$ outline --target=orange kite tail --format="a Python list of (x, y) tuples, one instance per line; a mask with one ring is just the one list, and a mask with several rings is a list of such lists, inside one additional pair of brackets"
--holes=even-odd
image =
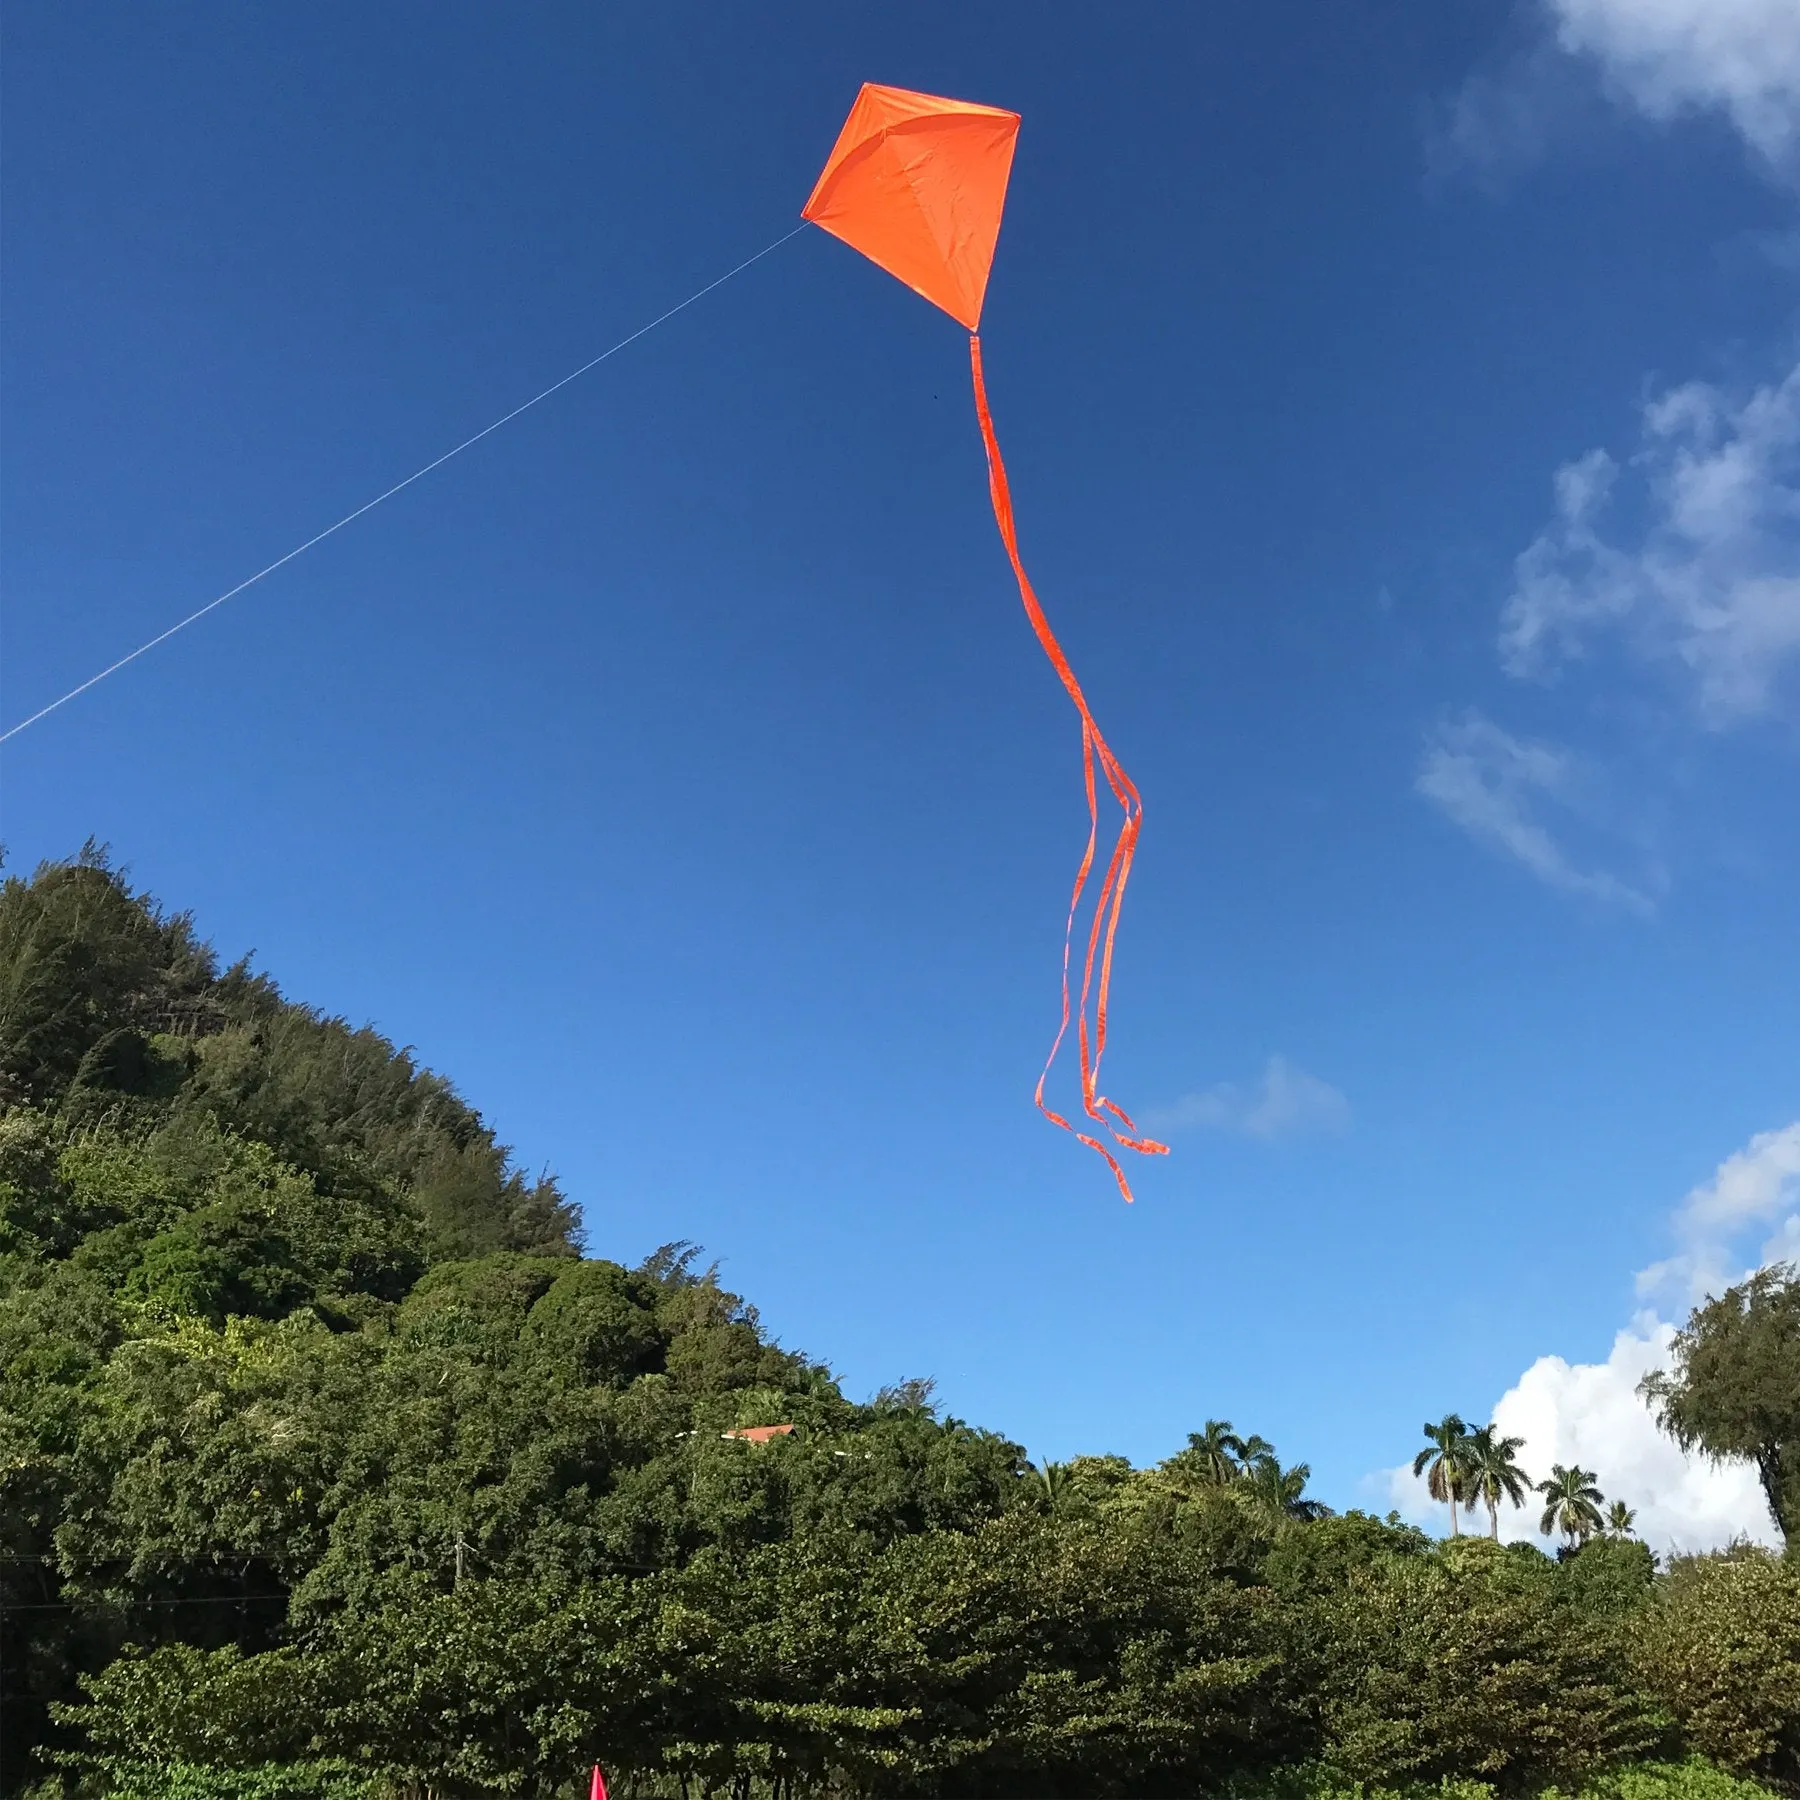
[[(975, 404), (986, 453), (993, 510), (1032, 628), (1080, 715), (1090, 833), (1074, 884), (1065, 932), (1061, 1020), (1033, 1098), (1046, 1117), (1105, 1158), (1127, 1203), (1134, 1199), (1125, 1173), (1110, 1149), (1099, 1138), (1079, 1130), (1044, 1102), (1044, 1087), (1071, 1020), (1069, 969), (1076, 918), (1095, 859), (1098, 831), (1096, 759), (1123, 816), (1088, 933), (1079, 1009), (1075, 1010), (1084, 1112), (1107, 1129), (1119, 1146), (1144, 1154), (1168, 1154), (1167, 1146), (1140, 1134), (1126, 1112), (1098, 1090), (1098, 1082), (1106, 1038), (1114, 946), (1120, 912), (1141, 825), (1142, 803), (1138, 790), (1107, 745), (1026, 574), (1019, 551), (1010, 492), (986, 396), (979, 337), (971, 333), (970, 350)], [(1089, 996), (1094, 1000), (1092, 1034), (1089, 1027)]]

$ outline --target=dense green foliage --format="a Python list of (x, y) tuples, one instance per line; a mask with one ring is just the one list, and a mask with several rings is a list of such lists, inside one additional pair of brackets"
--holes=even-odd
[(1699, 1308), (1675, 1341), (1675, 1369), (1652, 1374), (1643, 1385), (1646, 1396), (1658, 1404), (1662, 1423), (1686, 1447), (1720, 1457), (1746, 1458), (1755, 1464), (1770, 1511), (1790, 1547), (1800, 1548), (1800, 1327), (1800, 1282), (1793, 1269), (1778, 1266), (1764, 1269)]
[(1633, 1635), (1631, 1649), (1639, 1674), (1673, 1712), (1688, 1743), (1701, 1753), (1731, 1767), (1758, 1770), (1793, 1781), (1800, 1768), (1800, 1583), (1791, 1557), (1784, 1566), (1765, 1556), (1749, 1552), (1720, 1557), (1680, 1559), (1671, 1569)]
[[(0, 891), (0, 1785), (148, 1800), (372, 1800), (381, 1795), (569, 1794), (583, 1764), (602, 1757), (627, 1795), (1242, 1795), (1244, 1800), (1579, 1790), (1599, 1800), (1743, 1800), (1728, 1771), (1800, 1790), (1800, 1568), (1754, 1552), (1682, 1563), (1665, 1575), (1629, 1537), (1574, 1532), (1562, 1558), (1477, 1537), (1439, 1544), (1393, 1519), (1328, 1515), (1267, 1443), (1216, 1419), (1153, 1470), (1101, 1455), (1034, 1469), (1015, 1444), (941, 1416), (919, 1381), (855, 1405), (820, 1364), (781, 1348), (683, 1244), (632, 1268), (582, 1255), (555, 1184), (525, 1179), (454, 1091), (377, 1035), (299, 1008), (242, 966), (221, 971), (185, 919), (165, 917), (93, 854)], [(1517, 1499), (1506, 1439), (1463, 1462), (1462, 1438), (1442, 1428), (1448, 1493)]]

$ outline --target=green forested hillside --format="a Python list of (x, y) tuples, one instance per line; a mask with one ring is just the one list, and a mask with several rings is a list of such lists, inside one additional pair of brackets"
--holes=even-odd
[(1325, 1515), (1268, 1446), (1215, 1422), (1153, 1470), (1101, 1455), (1038, 1470), (1012, 1442), (941, 1416), (923, 1382), (854, 1404), (820, 1363), (785, 1350), (679, 1241), (634, 1268), (585, 1254), (556, 1184), (526, 1177), (454, 1089), (374, 1032), (315, 1014), (242, 965), (222, 970), (196, 934), (91, 854), (0, 889), (0, 1790), (155, 1796), (566, 1794), (597, 1757), (624, 1794), (1016, 1795), (1310, 1794), (1465, 1781), (1519, 1793), (1590, 1783), (1621, 1800), (1727, 1800), (1738, 1776), (1800, 1791), (1800, 1568), (1751, 1549), (1663, 1570), (1628, 1536), (1592, 1536), (1560, 1559), (1478, 1538), (1441, 1545), (1392, 1520)]

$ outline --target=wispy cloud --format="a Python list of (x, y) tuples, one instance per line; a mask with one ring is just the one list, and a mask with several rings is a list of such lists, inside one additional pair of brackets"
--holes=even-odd
[(1800, 174), (1800, 13), (1791, 0), (1548, 0), (1547, 9), (1556, 42), (1565, 52), (1592, 60), (1613, 96), (1659, 122), (1704, 109), (1722, 112), (1766, 167), (1785, 176)]
[[(1691, 680), (1702, 715), (1719, 725), (1769, 710), (1787, 670), (1800, 656), (1800, 365), (1784, 378), (1735, 402), (1717, 386), (1696, 382), (1670, 390), (1645, 404), (1638, 446), (1623, 467), (1605, 450), (1592, 450), (1556, 474), (1554, 517), (1515, 563), (1515, 584), (1502, 616), (1501, 647), (1508, 668), (1517, 674), (1544, 673), (1610, 627), (1628, 631), (1644, 652), (1673, 662)], [(1627, 483), (1639, 522), (1634, 530), (1606, 534)]]
[(1197, 1129), (1213, 1129), (1237, 1133), (1265, 1141), (1299, 1135), (1340, 1131), (1348, 1127), (1352, 1116), (1349, 1102), (1340, 1090), (1279, 1054), (1270, 1056), (1259, 1080), (1250, 1084), (1224, 1083), (1187, 1095), (1145, 1119), (1148, 1129), (1171, 1133)]
[(1768, 1232), (1752, 1266), (1793, 1258), (1800, 1249), (1800, 1122), (1760, 1134), (1718, 1166), (1712, 1180), (1691, 1190), (1674, 1213), (1673, 1229), (1682, 1246), (1676, 1255), (1638, 1273), (1638, 1291), (1647, 1297), (1663, 1293), (1690, 1306), (1746, 1274), (1746, 1234)]
[[(1617, 1333), (1606, 1361), (1583, 1364), (1550, 1354), (1537, 1359), (1495, 1405), (1492, 1418), (1503, 1434), (1522, 1439), (1521, 1463), (1540, 1477), (1556, 1462), (1593, 1469), (1609, 1498), (1622, 1498), (1637, 1511), (1639, 1533), (1659, 1549), (1704, 1550), (1744, 1536), (1775, 1546), (1780, 1540), (1752, 1465), (1688, 1456), (1658, 1426), (1637, 1385), (1649, 1371), (1668, 1367), (1676, 1327), (1651, 1309)], [(1691, 1190), (1674, 1209), (1670, 1226), (1682, 1246), (1678, 1255), (1637, 1275), (1638, 1291), (1674, 1302), (1679, 1312), (1760, 1266), (1793, 1259), (1800, 1246), (1800, 1121), (1757, 1135), (1719, 1165), (1711, 1180)], [(1448, 1522), (1406, 1464), (1374, 1479), (1401, 1512), (1422, 1522)], [(1534, 1508), (1502, 1516), (1502, 1534), (1515, 1539), (1533, 1536), (1538, 1516)]]
[(1731, 124), (1764, 174), (1785, 185), (1800, 184), (1800, 14), (1789, 0), (1536, 0), (1528, 43), (1494, 66), (1473, 72), (1432, 121), (1427, 133), (1428, 170), (1434, 178), (1462, 171), (1487, 181), (1539, 161), (1553, 145), (1585, 134), (1604, 110), (1595, 104), (1602, 94), (1616, 107), (1661, 125), (1689, 115), (1716, 114)]
[(1417, 790), (1484, 846), (1516, 860), (1549, 886), (1647, 913), (1652, 905), (1646, 894), (1608, 871), (1579, 867), (1546, 825), (1542, 816), (1547, 806), (1569, 810), (1579, 796), (1579, 765), (1569, 753), (1542, 741), (1516, 738), (1476, 711), (1442, 723), (1429, 739), (1415, 785)]
[(1506, 63), (1472, 73), (1452, 96), (1429, 117), (1425, 137), (1428, 182), (1435, 186), (1465, 176), (1491, 191), (1505, 185), (1507, 178), (1540, 162), (1555, 144), (1573, 138), (1594, 109), (1592, 79), (1546, 36)]

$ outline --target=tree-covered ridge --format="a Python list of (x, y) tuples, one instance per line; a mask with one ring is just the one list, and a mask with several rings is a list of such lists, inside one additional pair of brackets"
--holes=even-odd
[(241, 962), (222, 970), (186, 914), (167, 914), (90, 847), (79, 858), (0, 883), (0, 1106), (41, 1109), (64, 1134), (99, 1125), (135, 1140), (167, 1130), (182, 1144), (212, 1131), (264, 1146), (326, 1197), (401, 1207), (414, 1223), (419, 1253), (431, 1260), (503, 1250), (575, 1255), (575, 1214), (550, 1179), (530, 1179), (510, 1164), (505, 1147), (447, 1083), (371, 1028), (356, 1028), (284, 998), (273, 981)]
[[(1657, 1569), (1646, 1547), (1579, 1510), (1561, 1558), (1476, 1537), (1441, 1545), (1392, 1518), (1331, 1517), (1266, 1441), (1215, 1419), (1154, 1469), (1102, 1455), (1034, 1467), (1017, 1444), (941, 1416), (924, 1381), (854, 1404), (821, 1363), (782, 1348), (681, 1242), (632, 1267), (581, 1255), (555, 1185), (521, 1178), (474, 1111), (380, 1036), (310, 1012), (240, 965), (223, 971), (198, 937), (91, 855), (0, 887), (0, 1786), (149, 1800), (573, 1793), (578, 1770), (600, 1757), (623, 1792), (646, 1796), (1305, 1795), (1462, 1782), (1455, 1800), (1593, 1781), (1610, 1800), (1748, 1800), (1717, 1771), (1645, 1762), (1691, 1755), (1800, 1793), (1800, 1568), (1751, 1550)], [(1487, 1510), (1524, 1492), (1508, 1441), (1451, 1418), (1433, 1433), (1447, 1495)], [(1713, 1378), (1704, 1321), (1663, 1394), (1702, 1444), (1720, 1429), (1697, 1384)], [(1759, 1396), (1739, 1435), (1778, 1435), (1783, 1311), (1754, 1343)]]

